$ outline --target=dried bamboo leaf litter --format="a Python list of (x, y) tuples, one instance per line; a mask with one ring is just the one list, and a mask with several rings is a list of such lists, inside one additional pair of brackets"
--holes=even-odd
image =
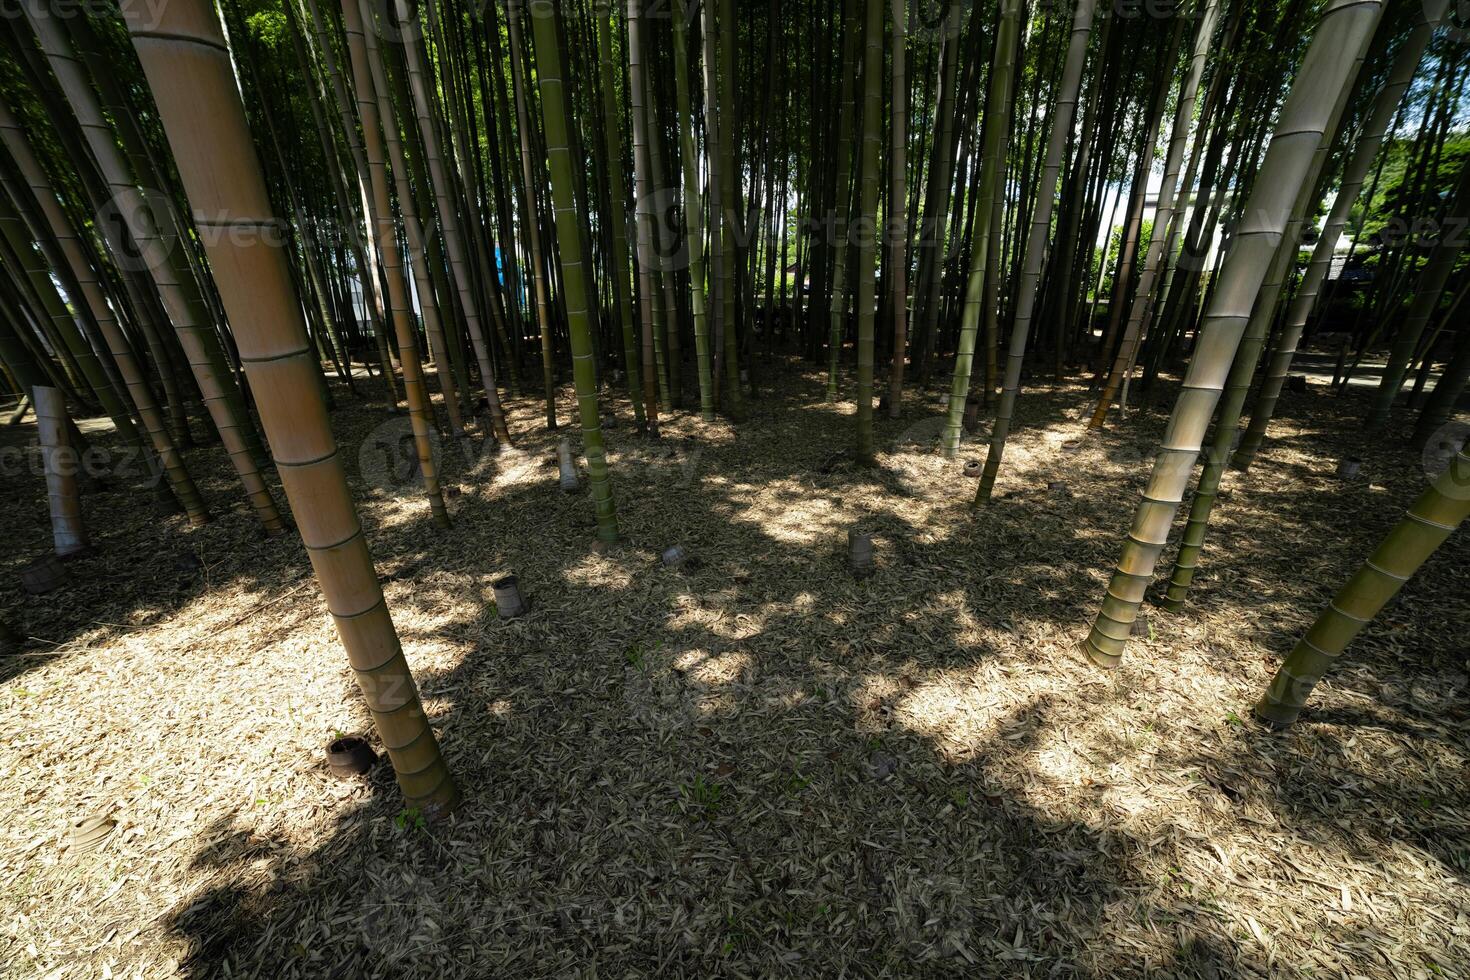
[[(656, 444), (623, 427), (606, 433), (626, 543), (598, 553), (589, 496), (558, 491), (555, 443), (533, 398), (507, 405), (518, 448), (495, 456), (439, 447), (454, 528), (434, 529), (421, 493), (372, 448), (385, 414), (343, 395), (333, 419), (348, 459), (390, 606), (466, 804), (447, 825), (421, 829), (381, 767), (367, 783), (333, 779), (321, 758), (325, 741), (369, 726), (297, 541), (263, 539), (243, 506), (200, 529), (139, 511), (125, 490), (83, 493), (84, 516), (100, 551), (75, 562), (69, 587), (35, 598), (21, 593), (18, 568), (50, 545), (39, 475), (3, 482), (12, 542), (0, 579), (0, 616), (35, 640), (0, 671), (0, 960), (15, 976), (273, 976), (855, 975), (1466, 976), (1470, 939), (1463, 894), (1470, 867), (1470, 712), (1465, 708), (1468, 544), (1453, 538), (1318, 690), (1304, 722), (1283, 736), (1264, 732), (1247, 715), (1283, 652), (1425, 480), (1417, 459), (1342, 424), (1365, 396), (1284, 393), (1275, 438), (1248, 475), (1229, 474), (1195, 593), (1180, 614), (1156, 611), (1119, 671), (1103, 677), (1071, 653), (1093, 610), (1165, 416), (1143, 411), (1087, 437), (1083, 386), (1027, 393), (992, 507), (971, 516), (972, 483), (933, 451), (943, 420), (913, 397), (902, 420), (875, 419), (879, 470), (831, 459), (850, 434), (852, 402), (824, 403), (822, 375), (788, 373), (737, 428), (673, 412)], [(229, 463), (218, 446), (191, 450), (190, 465), (211, 500), (231, 500)], [(514, 571), (532, 608), (517, 619), (497, 618), (489, 583)], [(876, 573), (856, 580), (846, 568), (850, 528), (874, 536)], [(72, 827), (83, 817), (116, 821), (94, 851), (72, 847)], [(675, 542), (702, 559), (694, 569), (663, 567), (660, 553)], [(1336, 459), (1363, 456), (1362, 480), (1335, 480)], [(29, 425), (0, 434), (10, 444), (34, 438)]]

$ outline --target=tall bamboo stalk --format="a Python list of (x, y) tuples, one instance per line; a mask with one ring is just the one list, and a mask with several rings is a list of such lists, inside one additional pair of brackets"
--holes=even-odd
[[(738, 261), (733, 221), (735, 176), (729, 172), (733, 164), (733, 135), (727, 131), (732, 127), (732, 100), (725, 97), (724, 85), (734, 66), (728, 65), (721, 71), (722, 60), (715, 14), (716, 0), (705, 0), (701, 3), (705, 107), (706, 153), (709, 163), (709, 175), (712, 249), (718, 288), (716, 294), (716, 365), (724, 370), (723, 388), (715, 388), (727, 414), (736, 419), (743, 415), (744, 400), (740, 385), (737, 352), (734, 291), (736, 287), (734, 271)], [(736, 26), (730, 23), (726, 29), (733, 32)]]
[(183, 508), (193, 525), (208, 523), (209, 513), (167, 429), (149, 382), (131, 344), (114, 315), (112, 307), (72, 223), (62, 209), (54, 191), (17, 120), (6, 103), (0, 99), (0, 138), (10, 153), (21, 178), (39, 206), (48, 229), (104, 338), (110, 353), (179, 505)]
[(134, 171), (124, 158), (85, 71), (77, 60), (59, 19), (27, 5), (27, 15), (43, 51), (73, 111), (98, 172), (112, 195), (110, 202), (121, 221), (103, 220), (98, 222), (115, 255), (126, 256), (134, 247), (154, 284), (181, 343), (204, 402), (249, 501), (268, 535), (281, 535), (286, 529), (256, 464), (252, 450), (253, 434), (245, 431), (249, 421), (210, 324), (199, 319), (207, 313), (191, 274), (180, 276), (154, 220), (153, 211), (134, 182)]
[(993, 225), (994, 203), (1001, 194), (1011, 127), (1011, 86), (1015, 67), (1021, 0), (1001, 0), (1000, 20), (986, 101), (987, 113), (994, 116), (987, 121), (978, 189), (978, 201), (971, 242), (971, 264), (962, 313), (946, 422), (941, 447), (942, 454), (951, 458), (957, 454), (962, 437), (962, 426), (982, 305), (987, 262), (995, 238)]
[(1470, 447), (1455, 456), (1446, 470), (1413, 503), (1403, 517), (1328, 604), (1282, 664), (1254, 711), (1258, 718), (1282, 728), (1296, 721), (1313, 689), (1361, 630), (1366, 627), (1446, 539), (1470, 516)]
[[(353, 162), (363, 223), (359, 225), (346, 207), (345, 199), (341, 204), (342, 219), (355, 260), (365, 308), (370, 320), (392, 410), (396, 411), (398, 395), (389, 342), (391, 312), (386, 306), (379, 259), (374, 247), (377, 238), (373, 217), (371, 181), (367, 159), (353, 116), (353, 98), (344, 79), (317, 0), (305, 0), (318, 42), (317, 47), (333, 91), (344, 138)], [(366, 233), (365, 239), (356, 234), (360, 230)]]
[(847, 12), (844, 24), (842, 69), (836, 154), (834, 162), (836, 183), (835, 206), (829, 232), (834, 253), (833, 268), (828, 306), (829, 323), (827, 380), (826, 397), (829, 402), (838, 398), (837, 370), (845, 333), (848, 310), (846, 271), (850, 244), (848, 231), (853, 181), (851, 161), (852, 128), (854, 124), (857, 65), (861, 40), (856, 0), (849, 0), (844, 8)]
[(664, 339), (671, 410), (683, 407), (682, 352), (679, 311), (675, 286), (677, 264), (675, 260), (676, 247), (674, 230), (670, 224), (671, 191), (664, 164), (664, 153), (658, 123), (657, 81), (645, 63), (644, 80), (646, 93), (645, 116), (649, 132), (648, 151), (655, 217), (655, 254), (660, 303), (659, 310), (664, 328), (660, 334)]
[[(1240, 417), (1288, 275), (1295, 264), (1303, 225), (1309, 211), (1351, 91), (1350, 84), (1344, 88), (1303, 183), (1276, 254), (1257, 297), (1251, 317), (1237, 351), (1216, 415), (1214, 436), (1194, 493), (1169, 585), (1159, 604), (1175, 611), (1184, 603), (1198, 567), (1211, 514), (1218, 497), (1220, 484), (1237, 436)], [(1351, 84), (1362, 64), (1361, 52), (1356, 66), (1352, 69)]]
[(943, 285), (950, 193), (955, 164), (954, 143), (957, 70), (962, 42), (961, 0), (949, 0), (943, 22), (944, 27), (938, 79), (939, 90), (935, 102), (936, 136), (932, 145), (932, 157), (922, 213), (923, 219), (918, 230), (919, 267), (916, 288), (914, 355), (920, 382), (927, 384), (939, 325), (939, 310)]
[(676, 103), (678, 120), (686, 245), (689, 257), (690, 303), (693, 318), (701, 418), (707, 422), (714, 421), (714, 380), (712, 375), (710, 318), (707, 310), (706, 273), (704, 244), (703, 205), (698, 176), (698, 160), (694, 136), (692, 102), (689, 87), (688, 29), (689, 13), (686, 0), (676, 0), (673, 42)]
[(547, 428), (554, 430), (558, 427), (555, 405), (555, 390), (552, 335), (553, 327), (547, 272), (536, 205), (538, 180), (534, 160), (528, 90), (529, 86), (522, 63), (526, 49), (521, 30), (521, 0), (507, 3), (507, 26), (510, 49), (509, 53), (517, 119), (522, 177), (521, 209), (522, 237), (528, 242), (531, 258), (536, 320), (539, 329)]
[(571, 120), (564, 88), (561, 56), (557, 45), (555, 11), (552, 0), (530, 0), (529, 10), (535, 41), (534, 45), (548, 160), (552, 179), (553, 212), (565, 286), (566, 307), (573, 362), (573, 373), (599, 539), (609, 544), (618, 540), (618, 523), (603, 441), (598, 403), (589, 311), (593, 294), (583, 257), (572, 174), (573, 167), (569, 136)]
[(1198, 89), (1213, 38), (1215, 22), (1219, 9), (1218, 0), (1209, 0), (1198, 27), (1189, 71), (1181, 85), (1163, 179), (1158, 194), (1149, 246), (1135, 291), (1134, 299), (1118, 350), (1089, 426), (1096, 429), (1102, 425), (1125, 378), (1131, 371), (1143, 336), (1145, 323), (1153, 304), (1156, 280), (1164, 257), (1165, 245), (1178, 203), (1176, 197), (1185, 148), (1192, 125)]
[(658, 408), (659, 390), (667, 384), (655, 358), (657, 325), (654, 316), (655, 298), (653, 228), (655, 221), (646, 97), (647, 87), (644, 76), (641, 0), (626, 0), (627, 42), (634, 156), (636, 208), (635, 213), (641, 335), (641, 361), (644, 401), (650, 437), (659, 437)]
[(176, 0), (152, 11), (124, 6), (124, 15), (159, 110), (197, 226), (222, 233), (205, 235), (205, 248), (223, 303), (233, 322), (243, 364), (258, 398), (261, 420), (319, 584), (406, 799), (432, 819), (452, 810), (460, 799), (421, 704), (378, 581), (316, 383), (317, 360), (310, 347), (263, 180), (216, 15), (206, 0)]
[(906, 0), (889, 0), (892, 23), (891, 50), (891, 90), (889, 160), (889, 188), (885, 227), (885, 239), (888, 246), (889, 292), (892, 311), (892, 351), (888, 395), (888, 416), (894, 420), (901, 415), (908, 309), (908, 284), (907, 215), (906, 211), (908, 84), (906, 73)]
[[(608, 261), (612, 272), (614, 297), (618, 310), (619, 333), (623, 343), (623, 362), (636, 423), (644, 425), (646, 416), (641, 385), (637, 322), (632, 305), (633, 273), (628, 244), (625, 173), (620, 128), (621, 113), (618, 96), (621, 90), (613, 56), (612, 39), (616, 24), (616, 3), (606, 3), (597, 19), (595, 26), (599, 60), (602, 120), (606, 158), (612, 253)], [(676, 13), (676, 52), (683, 52), (682, 13)], [(688, 91), (684, 91), (681, 113), (687, 112)], [(598, 11), (599, 4), (593, 4), (594, 12)], [(680, 84), (688, 84), (681, 77)]]
[[(379, 28), (363, 32), (361, 36), (377, 101), (378, 115), (393, 177), (409, 261), (425, 335), (436, 365), (436, 370), (452, 435), (457, 438), (464, 436), (463, 423), (451, 362), (452, 355), (447, 344), (433, 274), (441, 270), (442, 263), (431, 260), (410, 177), (410, 169), (378, 41)], [(367, 0), (359, 0), (359, 14), (364, 24), (374, 24), (373, 9)], [(426, 385), (423, 389), (428, 420), (432, 422), (434, 416)], [(405, 368), (405, 389), (408, 382)]]
[(1267, 365), (1245, 434), (1231, 461), (1232, 469), (1247, 470), (1260, 450), (1305, 327), (1316, 306), (1334, 258), (1336, 248), (1398, 108), (1410, 86), (1436, 27), (1446, 14), (1450, 0), (1427, 0), (1417, 21), (1401, 43), (1385, 83), (1377, 97), (1345, 167), (1338, 194), (1315, 247), (1310, 264), (1295, 293), (1278, 341)]
[(1258, 292), (1272, 262), (1323, 135), (1330, 124), (1341, 95), (1384, 10), (1382, 0), (1329, 0), (1284, 107), (1227, 255), (1187, 373), (1151, 475), (1099, 613), (1082, 648), (1097, 666), (1114, 667), (1119, 662), (1179, 505), (1250, 316)]
[[(363, 146), (372, 195), (370, 212), (386, 278), (389, 304), (420, 475), (435, 523), (446, 528), (449, 523), (430, 441), (433, 413), (417, 348), (401, 254), (391, 206), (383, 149), (383, 138), (372, 66), (359, 0), (342, 0), (343, 19), (353, 79), (353, 91), (362, 125)], [(401, 200), (400, 204), (407, 209), (412, 205)], [(390, 119), (381, 121), (391, 127)], [(441, 375), (449, 369), (445, 363)], [(396, 136), (389, 141), (396, 146)]]
[(880, 149), (883, 142), (881, 109), (883, 53), (883, 9), (885, 0), (866, 0), (865, 56), (863, 61), (864, 95), (861, 123), (860, 177), (858, 209), (859, 231), (857, 247), (857, 441), (856, 457), (861, 462), (872, 463), (874, 450), (873, 421), (874, 346), (877, 217)]
[[(417, 44), (407, 42), (404, 46), (409, 84), (412, 95), (426, 162), (452, 272), (488, 406), (492, 430), (498, 439), (508, 443), (510, 438), (500, 400), (488, 344), (474, 291), (465, 242), (434, 125), (427, 84)], [(396, 0), (397, 19), (400, 24), (407, 23), (410, 15), (405, 0)]]
[(1056, 199), (1056, 192), (1063, 154), (1071, 131), (1085, 62), (1096, 0), (1078, 0), (1073, 19), (1067, 55), (1052, 111), (1054, 116), (1026, 250), (1025, 264), (1021, 272), (1015, 320), (1009, 341), (1003, 386), (977, 497), (981, 503), (990, 499), (1012, 423), (1021, 375)]
[[(740, 311), (748, 311), (750, 305), (737, 302), (736, 293), (740, 279), (734, 271), (743, 268), (744, 235), (740, 209), (742, 180), (742, 171), (737, 158), (739, 111), (740, 103), (736, 100), (737, 47), (735, 42), (739, 31), (733, 0), (706, 0), (705, 6), (710, 18), (706, 29), (713, 25), (713, 8), (718, 1), (720, 30), (712, 36), (719, 41), (720, 55), (718, 61), (710, 60), (719, 80), (719, 139), (711, 141), (722, 157), (721, 225), (727, 259), (724, 271), (728, 287), (720, 294), (725, 317), (722, 347), (727, 413), (737, 421), (745, 416), (745, 400), (739, 360), (740, 337), (746, 333), (746, 322)], [(713, 39), (706, 43), (707, 54), (714, 43)]]

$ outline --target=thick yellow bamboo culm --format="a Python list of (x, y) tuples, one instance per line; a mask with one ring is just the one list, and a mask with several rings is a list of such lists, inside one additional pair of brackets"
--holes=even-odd
[(1274, 134), (1227, 253), (1181, 391), (1100, 610), (1081, 649), (1094, 664), (1108, 669), (1118, 665), (1188, 484), (1254, 306), (1286, 229), (1295, 203), (1310, 172), (1322, 136), (1332, 122), (1342, 89), (1349, 83), (1383, 13), (1383, 0), (1329, 0), (1279, 117)]
[(68, 436), (69, 421), (64, 395), (57, 388), (35, 385), (32, 392), (48, 494), (48, 500), (56, 555), (64, 558), (86, 552), (91, 547), (82, 522), (77, 476), (79, 457)]
[(439, 817), (456, 807), (460, 797), (428, 722), (381, 591), (319, 391), (317, 354), (311, 347), (283, 248), (278, 222), (271, 207), (215, 10), (209, 0), (175, 0), (149, 9), (125, 3), (123, 13), (154, 98), (226, 312), (230, 316), (241, 359), (256, 396), (262, 424), (317, 579), (405, 798), (427, 818)]
[(430, 434), (433, 416), (415, 339), (402, 258), (398, 246), (386, 175), (377, 101), (358, 0), (343, 0), (342, 9), (353, 75), (353, 88), (362, 124), (363, 140), (372, 193), (370, 212), (387, 281), (389, 304), (420, 472), (435, 522), (442, 527), (450, 526), (431, 449)]
[[(205, 405), (253, 509), (268, 534), (275, 537), (286, 531), (278, 510), (261, 475), (241, 416), (242, 409), (210, 324), (198, 318), (206, 310), (191, 275), (179, 276), (153, 219), (151, 210), (135, 183), (132, 169), (123, 156), (111, 126), (105, 117), (85, 71), (77, 61), (60, 20), (34, 3), (26, 4), (27, 15), (43, 51), (75, 115), (87, 145), (141, 261), (146, 266), (187, 359)], [(96, 221), (115, 255), (127, 255), (128, 244), (116, 220)]]
[(208, 511), (166, 427), (163, 416), (146, 376), (117, 320), (69, 217), (65, 213), (18, 121), (4, 101), (0, 99), (0, 137), (42, 213), (50, 234), (57, 244), (92, 316), (99, 329), (176, 498), (193, 525), (208, 523)]

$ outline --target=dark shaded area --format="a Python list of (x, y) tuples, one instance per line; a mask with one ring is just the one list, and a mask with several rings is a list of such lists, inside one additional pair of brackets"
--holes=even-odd
[[(643, 441), (626, 425), (608, 434), (626, 543), (609, 557), (627, 571), (624, 587), (589, 584), (574, 573), (591, 551), (590, 503), (554, 492), (555, 475), (482, 494), (455, 446), (444, 452), (445, 483), (462, 489), (452, 531), (432, 530), (427, 516), (369, 529), (381, 576), (417, 584), (431, 572), (459, 590), (483, 587), (498, 570), (560, 567), (560, 578), (521, 576), (535, 602), (535, 628), (481, 617), (436, 625), (466, 650), (453, 670), (418, 673), (422, 690), (451, 706), (436, 722), (468, 803), (444, 828), (417, 829), (381, 765), (363, 802), (344, 806), (335, 835), (310, 854), (222, 819), (194, 862), (231, 880), (169, 913), (170, 926), (192, 944), (185, 975), (436, 976), (455, 969), (501, 975), (560, 975), (596, 964), (610, 974), (739, 975), (781, 963), (794, 973), (1226, 977), (1272, 972), (1262, 948), (1230, 930), (1189, 881), (1159, 890), (1157, 866), (1179, 842), (1142, 841), (1119, 827), (1051, 812), (1013, 781), (1036, 762), (1047, 732), (1077, 721), (1043, 695), (1011, 707), (968, 757), (891, 720), (901, 701), (931, 676), (991, 663), (1009, 672), (1057, 669), (1035, 639), (1045, 631), (1085, 632), (1148, 467), (1147, 452), (1167, 417), (1157, 409), (1120, 418), (1095, 441), (1107, 471), (1031, 441), (1040, 459), (1009, 458), (996, 505), (972, 516), (966, 479), (921, 522), (894, 512), (875, 492), (913, 500), (921, 485), (894, 454), (879, 471), (830, 461), (851, 439), (851, 417), (822, 404), (820, 381), (787, 364), (733, 439)], [(1125, 669), (1084, 694), (1099, 707), (1132, 702), (1179, 767), (1195, 767), (1213, 806), (1262, 808), (1302, 840), (1327, 841), (1365, 862), (1389, 842), (1414, 846), (1467, 880), (1470, 842), (1413, 791), (1340, 755), (1335, 769), (1299, 766), (1298, 751), (1330, 749), (1337, 731), (1376, 724), (1424, 738), (1461, 738), (1466, 711), (1385, 693), (1379, 676), (1399, 676), (1395, 638), (1434, 615), (1464, 616), (1464, 541), (1456, 540), (1352, 651), (1353, 666), (1330, 680), (1389, 707), (1315, 713), (1285, 737), (1245, 726), (1202, 746), (1180, 721), (1153, 718), (1143, 677)], [(1176, 617), (1152, 613), (1161, 635), (1213, 611), (1239, 610), (1237, 643), (1279, 653), (1424, 480), (1411, 454), (1344, 422), (1365, 406), (1318, 389), (1282, 396), (1276, 445), (1310, 445), (1322, 464), (1284, 463), (1268, 448), (1250, 478), (1229, 477), (1192, 605)], [(269, 603), (310, 582), (298, 542), (254, 537), (249, 514), (220, 505), (237, 497), (218, 447), (189, 454), (220, 519), (201, 530), (134, 514), (123, 491), (87, 502), (98, 555), (76, 563), (72, 587), (18, 602), (13, 570), (45, 542), (44, 511), (20, 530), (6, 563), (3, 608), (58, 646), (94, 630), (101, 603), (131, 629), (164, 619), (222, 580), (247, 585)], [(1072, 386), (1025, 394), (1019, 424), (1032, 436), (1088, 410), (1085, 392)], [(926, 466), (936, 410), (930, 393), (878, 427), (879, 447), (910, 446)], [(784, 537), (750, 513), (752, 496), (771, 502), (766, 517), (829, 497), (832, 526), (814, 527), (815, 543)], [(359, 451), (386, 416), (339, 393), (338, 433), (362, 494)], [(861, 583), (847, 575), (840, 547), (854, 523), (880, 538), (879, 572)], [(533, 459), (553, 453), (557, 435), (531, 428), (537, 405), (517, 405), (515, 435)], [(154, 568), (120, 567), (107, 550), (140, 533), (157, 539)], [(669, 572), (648, 558), (675, 542), (702, 558), (698, 571)], [(1349, 530), (1340, 525), (1345, 497), (1369, 493), (1382, 503)], [(1146, 952), (1114, 940), (1118, 921), (1141, 924), (1160, 939)], [(1368, 460), (1361, 486), (1334, 480), (1333, 461), (1351, 452)], [(728, 685), (699, 680), (701, 666), (736, 656), (746, 661)], [(6, 481), (6, 507), (36, 509), (34, 480)], [(0, 660), (0, 683), (19, 679), (35, 660)], [(1425, 665), (1452, 679), (1456, 655), (1440, 650)], [(305, 910), (323, 917), (309, 944), (296, 939)], [(281, 602), (281, 631), (313, 610)], [(719, 626), (683, 615), (686, 594)], [(973, 641), (969, 618), (1005, 649)], [(428, 638), (399, 622), (406, 649)], [(1310, 554), (1282, 545), (1318, 540)], [(609, 698), (626, 708), (606, 722)]]

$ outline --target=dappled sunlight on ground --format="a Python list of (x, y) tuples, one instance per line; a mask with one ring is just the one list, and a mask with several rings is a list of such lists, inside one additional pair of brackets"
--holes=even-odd
[[(962, 461), (984, 457), (984, 441), (968, 440), (955, 461), (932, 451), (943, 425), (932, 392), (906, 402), (904, 420), (876, 419), (879, 467), (852, 462), (852, 401), (824, 402), (822, 373), (792, 362), (738, 427), (671, 412), (659, 444), (636, 435), (626, 401), (606, 436), (624, 541), (596, 551), (589, 494), (559, 491), (557, 441), (581, 448), (569, 388), (556, 401), (563, 428), (550, 433), (534, 397), (509, 404), (514, 450), (441, 450), (453, 529), (434, 529), (414, 480), (361, 465), (384, 413), (343, 396), (335, 420), (389, 605), (466, 804), (446, 825), (420, 829), (382, 766), (368, 780), (333, 780), (321, 762), (327, 739), (371, 727), (298, 541), (261, 539), (215, 446), (189, 451), (219, 519), (198, 530), (140, 512), (124, 491), (85, 498), (101, 552), (77, 563), (67, 590), (23, 600), (13, 569), (50, 545), (38, 483), (5, 485), (17, 528), (0, 597), (5, 617), (44, 641), (0, 666), (0, 959), (35, 974), (347, 976), (564, 976), (595, 960), (634, 972), (712, 976), (988, 974), (1051, 976), (1415, 975), (1458, 970), (1470, 941), (1459, 899), (1470, 876), (1470, 713), (1465, 709), (1468, 545), (1455, 538), (1354, 647), (1291, 733), (1265, 733), (1247, 714), (1282, 653), (1423, 481), (1408, 453), (1374, 443), (1350, 421), (1355, 396), (1283, 395), (1281, 434), (1250, 473), (1228, 475), (1195, 594), (1183, 613), (1153, 611), (1118, 672), (1100, 675), (1074, 653), (1104, 588), (1165, 416), (1141, 409), (1088, 436), (1086, 385), (1027, 390), (992, 505), (972, 512)], [(876, 571), (860, 581), (848, 571), (845, 536), (853, 527), (875, 536)], [(92, 813), (117, 822), (98, 852), (73, 851), (69, 824)], [(516, 572), (532, 611), (499, 619), (489, 583)], [(1363, 455), (1364, 481), (1333, 479), (1336, 459)], [(697, 560), (668, 569), (659, 554), (676, 543)]]

